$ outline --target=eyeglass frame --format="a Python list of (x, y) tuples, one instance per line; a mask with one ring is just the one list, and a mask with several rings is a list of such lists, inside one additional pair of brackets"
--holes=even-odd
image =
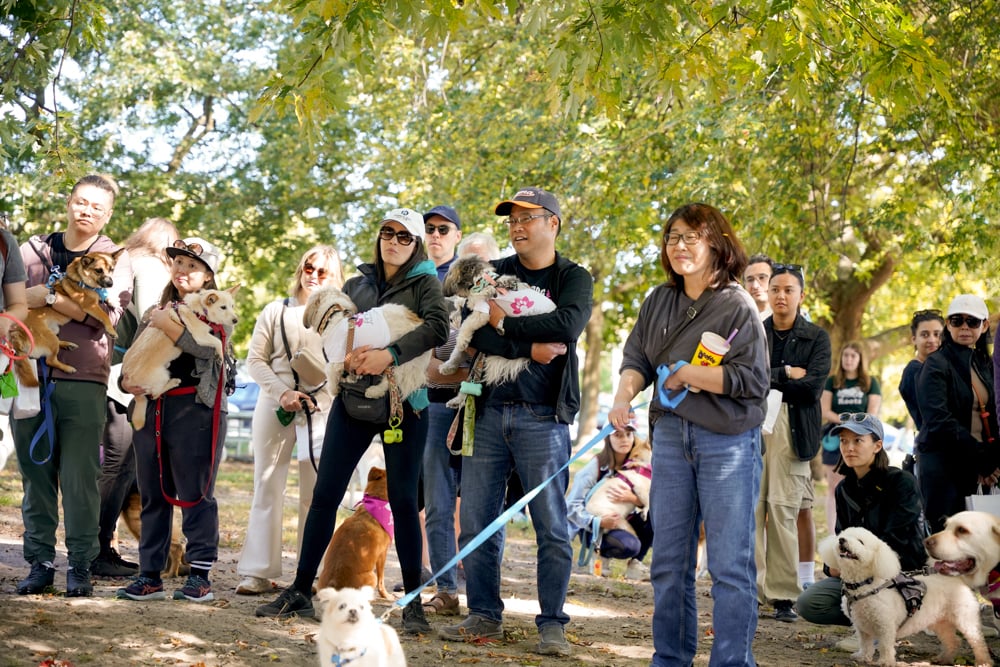
[(412, 244), (416, 237), (405, 229), (397, 231), (388, 226), (384, 226), (379, 229), (378, 236), (380, 240), (388, 242), (394, 239), (401, 246), (408, 246)]
[(539, 218), (552, 218), (555, 214), (547, 211), (543, 213), (523, 215), (518, 218), (514, 218), (509, 216), (503, 219), (502, 222), (509, 226), (516, 225), (524, 225), (528, 224), (533, 220)]
[(110, 210), (99, 204), (91, 202), (78, 196), (74, 195), (69, 203), (71, 207), (82, 209), (85, 210), (90, 208), (97, 217), (102, 217), (110, 211)]
[(303, 266), (303, 274), (311, 276), (315, 272), (319, 280), (324, 280), (327, 276), (331, 275), (331, 271), (329, 269), (322, 267), (316, 267), (307, 261)]
[[(699, 243), (705, 236), (701, 230), (689, 230), (682, 233), (668, 232), (664, 232), (662, 241), (665, 246), (677, 246), (682, 239), (687, 247)], [(672, 243), (670, 239), (674, 239)]]
[(174, 248), (188, 251), (200, 258), (204, 252), (204, 249), (202, 245), (198, 243), (187, 244), (181, 238), (174, 241), (172, 247)]
[[(966, 325), (973, 330), (980, 328), (985, 320), (985, 318), (978, 318), (968, 314), (954, 313), (956, 314), (949, 315), (946, 319), (947, 324), (955, 328), (960, 328), (964, 325)], [(958, 322), (957, 323), (952, 320), (958, 317)]]

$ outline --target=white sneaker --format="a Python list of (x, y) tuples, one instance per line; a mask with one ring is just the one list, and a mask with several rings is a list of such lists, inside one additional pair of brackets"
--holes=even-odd
[(650, 572), (648, 566), (634, 558), (629, 560), (627, 566), (625, 574), (626, 579), (637, 581), (650, 581)]
[(242, 579), (236, 588), (236, 593), (242, 595), (257, 595), (271, 592), (274, 588), (272, 582), (266, 578), (251, 576), (247, 576)]

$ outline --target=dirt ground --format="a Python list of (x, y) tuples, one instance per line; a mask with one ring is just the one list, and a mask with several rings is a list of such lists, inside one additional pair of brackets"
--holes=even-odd
[[(16, 461), (11, 460), (0, 474), (0, 667), (91, 665), (110, 667), (129, 665), (229, 666), (316, 665), (315, 635), (320, 625), (313, 620), (278, 621), (254, 618), (253, 609), (262, 599), (235, 595), (236, 568), (245, 520), (224, 514), (223, 549), (212, 578), (217, 600), (207, 604), (174, 601), (140, 602), (116, 600), (113, 595), (123, 580), (97, 579), (93, 599), (68, 599), (63, 596), (66, 562), (64, 551), (57, 560), (57, 594), (16, 596), (16, 584), (28, 571), (21, 554), (20, 487)], [(531, 652), (538, 639), (532, 619), (536, 612), (534, 543), (528, 530), (512, 524), (508, 528), (503, 587), (506, 608), (504, 641), (480, 645), (445, 642), (433, 636), (402, 639), (410, 666), (418, 667), (444, 664), (646, 666), (652, 654), (651, 623), (652, 585), (623, 580), (619, 563), (608, 578), (574, 572), (566, 608), (572, 619), (566, 631), (574, 650), (570, 658), (542, 657)], [(790, 624), (776, 622), (766, 606), (761, 613), (754, 650), (759, 665), (829, 667), (855, 664), (848, 655), (832, 649), (832, 644), (850, 633), (847, 628), (827, 628), (800, 621)], [(695, 665), (707, 665), (712, 643), (710, 581), (698, 584), (700, 639)], [(938, 648), (935, 639), (922, 635), (899, 642), (900, 664), (926, 665)], [(225, 487), (218, 494), (223, 506), (246, 506), (250, 490)], [(222, 469), (244, 480), (251, 467), (245, 463), (225, 462)], [(400, 580), (394, 554), (390, 547), (391, 566), (387, 568), (387, 586)], [(136, 544), (130, 537), (122, 540), (122, 555), (137, 560)], [(290, 581), (295, 561), (292, 553), (286, 552), (284, 582)], [(455, 617), (431, 618), (432, 627), (452, 623)], [(991, 639), (993, 651), (1000, 651), (1000, 639)], [(182, 583), (167, 581), (168, 592)], [(400, 616), (396, 612), (391, 622), (399, 628)], [(377, 603), (376, 613), (387, 608), (386, 603)], [(972, 660), (967, 646), (961, 655)]]

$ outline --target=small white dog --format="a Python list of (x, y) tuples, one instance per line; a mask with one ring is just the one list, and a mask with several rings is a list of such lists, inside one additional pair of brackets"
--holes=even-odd
[[(444, 295), (463, 297), (470, 312), (461, 323), (455, 347), (448, 360), (440, 366), (440, 373), (447, 375), (456, 372), (465, 354), (474, 333), (489, 322), (489, 301), (493, 300), (511, 317), (549, 313), (556, 309), (556, 304), (549, 298), (513, 276), (498, 275), (490, 263), (475, 255), (468, 255), (454, 261), (443, 283)], [(484, 383), (491, 385), (514, 380), (531, 362), (526, 358), (508, 359), (494, 355), (487, 355), (485, 362)]]
[[(148, 325), (136, 338), (123, 357), (122, 374), (125, 384), (141, 386), (146, 394), (136, 396), (132, 419), (133, 426), (137, 431), (144, 427), (148, 397), (156, 398), (180, 384), (180, 379), (170, 377), (168, 369), (170, 363), (181, 355), (181, 350), (162, 330)], [(222, 341), (212, 334), (212, 325), (220, 325), (231, 331), (238, 321), (234, 300), (239, 284), (225, 291), (209, 289), (190, 294), (169, 313), (172, 320), (186, 328), (199, 345), (214, 348), (217, 356), (223, 357)]]
[[(919, 575), (909, 578), (901, 574), (898, 556), (886, 543), (864, 528), (852, 527), (823, 540), (818, 549), (826, 564), (839, 569), (844, 588), (843, 609), (857, 631), (860, 648), (852, 657), (866, 662), (873, 662), (876, 639), (878, 643), (879, 665), (896, 665), (895, 640), (928, 629), (942, 642), (942, 652), (934, 659), (937, 664), (951, 664), (960, 645), (954, 631), (959, 631), (972, 647), (976, 665), (980, 667), (993, 665), (982, 634), (978, 604), (971, 589), (959, 580), (936, 574)], [(926, 590), (914, 609), (908, 611), (905, 595), (913, 598), (912, 592), (922, 586)]]
[[(367, 344), (377, 349), (386, 347), (422, 324), (423, 320), (405, 306), (398, 304), (385, 304), (360, 314), (352, 300), (343, 292), (335, 287), (329, 286), (314, 290), (309, 297), (303, 316), (304, 327), (314, 329), (323, 339), (325, 353), (328, 360), (327, 372), (330, 390), (335, 397), (338, 393), (344, 367), (349, 320), (353, 319), (355, 326), (354, 349)], [(394, 368), (393, 372), (403, 398), (426, 384), (426, 372), (434, 349), (430, 349), (419, 356)], [(384, 375), (382, 381), (366, 390), (367, 398), (378, 398), (385, 395), (389, 388), (389, 379)]]
[(323, 587), (317, 594), (322, 610), (321, 627), (317, 637), (319, 665), (325, 667), (336, 665), (355, 667), (405, 667), (406, 659), (397, 634), (393, 628), (375, 618), (369, 602), (373, 596), (373, 588), (366, 586), (359, 589), (353, 588), (336, 589)]
[(613, 513), (618, 514), (619, 520), (613, 529), (623, 529), (635, 535), (635, 531), (626, 518), (635, 511), (636, 505), (628, 502), (612, 500), (608, 492), (613, 484), (630, 489), (642, 503), (643, 516), (648, 515), (649, 497), (651, 482), (651, 470), (650, 466), (652, 453), (650, 444), (645, 440), (638, 440), (623, 468), (612, 475), (594, 489), (586, 504), (586, 510), (594, 516), (601, 517)]

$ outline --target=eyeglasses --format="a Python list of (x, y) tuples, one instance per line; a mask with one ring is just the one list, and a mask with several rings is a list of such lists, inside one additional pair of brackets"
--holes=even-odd
[(310, 276), (316, 273), (319, 280), (324, 280), (329, 274), (329, 270), (325, 268), (317, 268), (308, 262), (303, 265), (303, 273)]
[(801, 276), (803, 275), (803, 266), (796, 264), (786, 264), (776, 263), (772, 265), (772, 276), (777, 275), (780, 273), (795, 273)]
[(849, 413), (845, 412), (838, 415), (838, 418), (841, 423), (851, 422), (860, 423), (864, 423), (872, 418), (868, 413)]
[(445, 225), (438, 225), (428, 224), (425, 228), (426, 234), (431, 235), (435, 233), (435, 231), (441, 236), (446, 236), (452, 231), (452, 227)]
[(677, 245), (682, 239), (686, 245), (693, 245), (699, 242), (702, 237), (702, 232), (695, 230), (690, 230), (683, 233), (665, 233), (663, 239), (665, 244), (669, 246)]
[(96, 216), (101, 217), (108, 211), (103, 206), (91, 203), (84, 199), (78, 198), (74, 198), (70, 204), (75, 208), (82, 209), (84, 210), (90, 208)]
[(549, 213), (543, 213), (539, 214), (533, 214), (521, 216), (517, 218), (511, 217), (507, 217), (502, 221), (508, 225), (524, 225), (528, 224), (533, 220), (537, 218), (547, 218), (552, 217), (553, 214)]
[(379, 238), (384, 241), (391, 241), (394, 237), (398, 244), (403, 246), (407, 246), (413, 243), (414, 239), (413, 235), (406, 231), (405, 230), (395, 231), (390, 227), (386, 226), (381, 228), (379, 232)]
[(202, 245), (198, 243), (187, 244), (182, 240), (178, 239), (173, 243), (173, 247), (189, 251), (197, 256), (201, 256), (204, 250)]
[(970, 329), (975, 329), (980, 327), (984, 320), (968, 315), (955, 314), (948, 317), (947, 320), (948, 324), (956, 328), (960, 328), (964, 322)]

